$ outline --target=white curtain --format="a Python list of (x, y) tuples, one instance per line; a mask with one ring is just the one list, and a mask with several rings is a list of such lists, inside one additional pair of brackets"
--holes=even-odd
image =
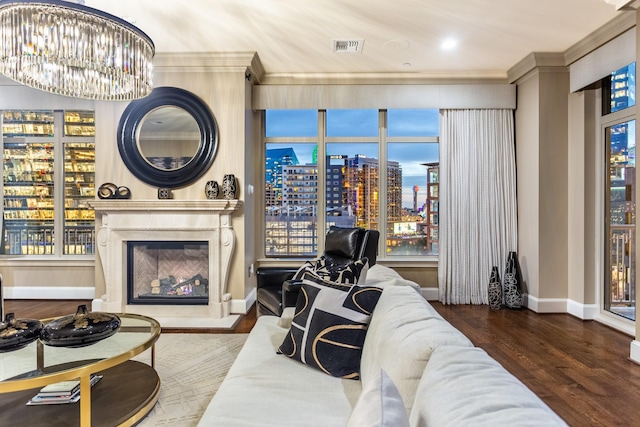
[(488, 304), (487, 289), (492, 267), (498, 266), (501, 280), (508, 252), (517, 250), (517, 219), (514, 126), (513, 111), (509, 109), (493, 109), (489, 110), (440, 110), (440, 130), (439, 265), (438, 276), (440, 301), (445, 304)]

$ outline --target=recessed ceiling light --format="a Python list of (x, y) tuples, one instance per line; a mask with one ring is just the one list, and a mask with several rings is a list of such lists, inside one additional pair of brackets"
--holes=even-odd
[(452, 50), (457, 46), (458, 42), (455, 38), (446, 38), (441, 44), (441, 49), (444, 50)]

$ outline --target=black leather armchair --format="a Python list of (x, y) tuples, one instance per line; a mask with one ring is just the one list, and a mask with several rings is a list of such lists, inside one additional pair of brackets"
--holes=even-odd
[[(367, 256), (370, 267), (376, 263), (379, 232), (375, 230), (366, 230), (362, 228), (347, 228), (332, 226), (327, 233), (325, 240), (325, 249), (323, 255), (335, 263), (345, 264)], [(295, 305), (297, 298), (297, 287), (289, 281), (298, 269), (298, 267), (262, 267), (257, 270), (257, 315), (281, 315), (284, 307)]]

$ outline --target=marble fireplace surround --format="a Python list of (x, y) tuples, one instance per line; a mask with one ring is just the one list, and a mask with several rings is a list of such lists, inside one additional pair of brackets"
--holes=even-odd
[[(90, 202), (96, 213), (96, 220), (101, 221), (97, 236), (97, 247), (104, 274), (106, 292), (101, 299), (94, 300), (92, 310), (99, 311), (142, 314), (156, 318), (163, 327), (232, 327), (239, 316), (230, 314), (231, 296), (227, 291), (229, 267), (235, 244), (235, 235), (232, 228), (231, 215), (242, 207), (242, 202), (237, 200), (119, 200), (103, 199)], [(209, 301), (207, 305), (151, 305), (127, 304), (126, 242), (131, 241), (207, 241), (209, 250)]]

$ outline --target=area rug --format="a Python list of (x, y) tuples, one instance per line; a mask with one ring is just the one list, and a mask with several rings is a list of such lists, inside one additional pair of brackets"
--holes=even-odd
[[(158, 401), (152, 410), (137, 426), (142, 427), (167, 426), (184, 427), (196, 426), (210, 401), (222, 382), (235, 358), (246, 340), (247, 334), (180, 334), (166, 333), (161, 335), (156, 344), (156, 354), (155, 367), (161, 380), (161, 387)], [(150, 352), (149, 350), (133, 359), (150, 364)]]

